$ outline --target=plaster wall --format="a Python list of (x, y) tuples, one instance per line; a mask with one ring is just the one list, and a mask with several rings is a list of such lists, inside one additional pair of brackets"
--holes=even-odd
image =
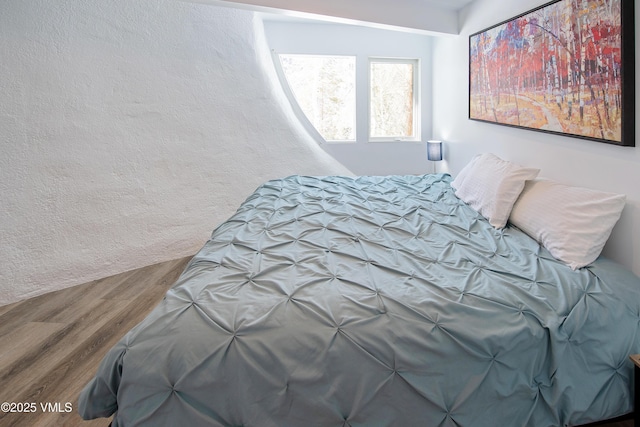
[(142, 266), (195, 253), (207, 239), (212, 229), (234, 212), (238, 205), (264, 180), (291, 174), (350, 174), (348, 170), (320, 149), (296, 120), (276, 78), (260, 20), (249, 11), (170, 0), (9, 0), (0, 3), (0, 172), (0, 305)]
[[(476, 0), (461, 11), (459, 18), (461, 33), (456, 37), (437, 38), (434, 44), (434, 80), (434, 136), (446, 141), (445, 162), (439, 166), (441, 171), (449, 171), (454, 175), (476, 154), (483, 152), (493, 152), (502, 157), (525, 165), (541, 168), (540, 176), (556, 180), (567, 184), (626, 194), (627, 205), (604, 250), (604, 255), (622, 264), (640, 276), (640, 158), (640, 140), (636, 135), (636, 148), (622, 147), (607, 144), (472, 121), (468, 119), (468, 49), (469, 35), (546, 3), (546, 0), (525, 0), (514, 2), (507, 0)], [(636, 73), (636, 88), (640, 88), (640, 73)], [(640, 46), (640, 33), (636, 31), (636, 45)], [(640, 110), (636, 104), (636, 120), (640, 119)], [(638, 66), (640, 55), (636, 55), (636, 69), (640, 70)], [(636, 7), (636, 23), (640, 12), (640, 8)]]

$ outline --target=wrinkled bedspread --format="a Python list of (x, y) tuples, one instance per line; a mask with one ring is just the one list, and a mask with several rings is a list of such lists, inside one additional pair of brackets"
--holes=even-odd
[(206, 426), (556, 426), (585, 423), (620, 415), (632, 411), (632, 366), (627, 356), (640, 352), (640, 279), (603, 258), (586, 268), (574, 272), (513, 226), (497, 231), (477, 213), (455, 197), (447, 175), (375, 177), (314, 177), (294, 176), (265, 183), (242, 204), (236, 214), (213, 231), (212, 237), (192, 260), (160, 305), (108, 353), (94, 378), (80, 394), (80, 413), (86, 418), (114, 415), (113, 426), (163, 425)]

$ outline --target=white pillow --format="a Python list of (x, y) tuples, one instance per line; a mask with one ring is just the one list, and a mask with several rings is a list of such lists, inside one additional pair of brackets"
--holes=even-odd
[(459, 189), (477, 160), (481, 155), (475, 155), (470, 161), (458, 174), (454, 180), (449, 184), (455, 189)]
[(480, 155), (473, 159), (469, 169), (465, 173), (461, 183), (454, 194), (468, 204), (486, 218), (492, 226), (499, 229), (505, 226), (514, 204), (524, 187), (525, 181), (536, 178), (540, 169), (525, 168), (500, 158), (490, 153)]
[(600, 254), (614, 226), (620, 217), (626, 201), (626, 196), (577, 187), (572, 187), (548, 180), (535, 180), (527, 183), (520, 197), (516, 202), (511, 213), (510, 222), (539, 242), (556, 258), (566, 263), (574, 270), (592, 263)]

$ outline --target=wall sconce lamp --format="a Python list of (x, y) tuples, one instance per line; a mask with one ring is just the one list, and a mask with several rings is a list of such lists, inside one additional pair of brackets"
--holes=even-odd
[(442, 141), (438, 140), (427, 140), (427, 157), (429, 161), (434, 162), (433, 167), (433, 173), (437, 172), (436, 171), (436, 167), (435, 162), (443, 160)]

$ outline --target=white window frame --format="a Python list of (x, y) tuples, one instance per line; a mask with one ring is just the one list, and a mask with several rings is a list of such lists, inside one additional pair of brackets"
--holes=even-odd
[[(277, 52), (272, 49), (272, 58), (275, 65), (276, 63), (276, 73), (285, 93), (291, 104), (295, 114), (306, 129), (315, 139), (324, 143), (337, 144), (356, 144), (358, 136), (358, 127), (357, 106), (358, 104), (357, 89), (358, 80), (357, 75), (358, 59), (356, 55), (338, 54), (292, 53)], [(354, 129), (354, 140), (328, 140), (323, 137), (307, 116), (300, 105), (293, 91), (285, 74), (280, 57), (280, 55), (320, 56), (333, 57), (342, 57), (355, 58), (355, 71), (356, 107)]]
[[(406, 141), (415, 142), (421, 141), (421, 116), (420, 93), (421, 89), (420, 82), (420, 59), (413, 58), (368, 57), (367, 105), (367, 128), (368, 142), (402, 142)], [(372, 79), (371, 71), (373, 63), (411, 64), (414, 68), (413, 77), (413, 135), (409, 136), (397, 136), (371, 137), (371, 77)]]
[[(418, 143), (422, 141), (422, 114), (421, 110), (422, 88), (420, 84), (421, 80), (421, 59), (406, 57), (366, 56), (338, 53), (315, 53), (296, 51), (277, 51), (272, 48), (271, 53), (277, 76), (292, 107), (294, 113), (301, 123), (319, 144), (342, 145), (397, 142)], [(320, 134), (301, 108), (289, 84), (280, 61), (280, 54), (289, 55), (334, 56), (356, 56), (356, 109), (355, 140), (327, 140)], [(371, 128), (370, 124), (371, 116), (370, 94), (371, 86), (371, 62), (411, 63), (414, 67), (414, 106), (413, 111), (414, 135), (410, 137), (382, 137), (372, 138), (370, 134)]]

